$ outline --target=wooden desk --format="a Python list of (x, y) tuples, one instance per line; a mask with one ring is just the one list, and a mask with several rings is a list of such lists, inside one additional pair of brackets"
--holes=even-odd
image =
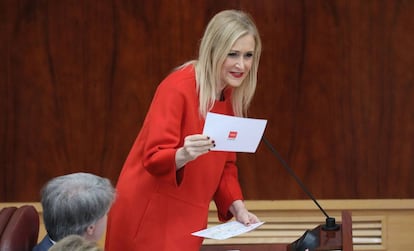
[[(413, 237), (414, 215), (414, 199), (380, 199), (376, 200), (323, 200), (319, 201), (332, 217), (336, 217), (339, 222), (341, 210), (348, 210), (352, 212), (352, 235), (347, 238), (353, 238), (353, 248), (357, 251), (392, 251), (411, 250), (414, 244)], [(209, 239), (204, 240), (202, 251), (227, 251), (223, 248), (238, 248), (242, 251), (257, 250), (249, 248), (257, 244), (258, 250), (281, 250), (280, 247), (294, 241), (302, 235), (307, 229), (311, 229), (324, 222), (321, 213), (310, 200), (265, 201), (261, 200), (245, 201), (247, 208), (267, 223), (253, 231), (227, 240), (218, 241)], [(11, 206), (19, 207), (26, 204), (34, 205), (39, 213), (40, 218), (39, 241), (43, 238), (46, 232), (44, 227), (42, 216), (42, 208), (39, 202), (1, 202), (0, 208)], [(209, 227), (219, 224), (214, 203), (212, 202), (210, 207), (209, 218)], [(99, 243), (103, 247), (105, 235)], [(203, 246), (211, 246), (212, 250)]]
[[(317, 250), (334, 250), (353, 251), (352, 240), (352, 222), (351, 213), (348, 211), (342, 211), (342, 224), (337, 224), (337, 227), (329, 230), (325, 229), (320, 225), (307, 233), (307, 239), (313, 241), (307, 243), (311, 245), (314, 244), (318, 245)], [(296, 241), (292, 244), (285, 244), (281, 243), (275, 244), (243, 244), (221, 245), (204, 245), (200, 251), (270, 251), (284, 251), (294, 249), (301, 249), (305, 247), (296, 246)], [(316, 237), (314, 238), (309, 239), (309, 237)], [(312, 246), (308, 246), (310, 249)]]

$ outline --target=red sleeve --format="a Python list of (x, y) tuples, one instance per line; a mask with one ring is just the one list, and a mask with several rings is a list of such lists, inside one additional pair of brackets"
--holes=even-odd
[(176, 88), (176, 85), (171, 85), (164, 83), (167, 81), (174, 81), (176, 80), (167, 78), (157, 89), (146, 118), (144, 122), (143, 135), (140, 139), (144, 141), (143, 164), (145, 169), (153, 175), (164, 176), (174, 182), (177, 180), (175, 178), (176, 172), (175, 154), (177, 149), (182, 143), (183, 136), (181, 130), (181, 122), (186, 112), (185, 98), (182, 92)]
[(226, 164), (220, 181), (219, 186), (214, 196), (214, 200), (217, 208), (218, 213), (218, 217), (220, 221), (226, 221), (230, 220), (233, 216), (228, 209), (235, 200), (243, 200), (243, 196), (238, 179), (238, 173), (237, 168), (235, 164), (236, 158), (236, 153), (229, 153), (229, 158)]

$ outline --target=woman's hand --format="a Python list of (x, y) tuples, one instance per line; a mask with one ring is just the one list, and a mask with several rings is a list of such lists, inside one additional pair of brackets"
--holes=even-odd
[(243, 201), (239, 200), (237, 200), (233, 202), (229, 209), (230, 211), (238, 222), (245, 224), (243, 225), (248, 225), (260, 222), (257, 216), (250, 212), (246, 209), (244, 204)]
[(201, 155), (207, 153), (211, 148), (215, 146), (214, 141), (209, 138), (208, 136), (199, 134), (191, 135), (185, 137), (183, 146), (177, 150), (175, 158), (176, 160), (176, 164), (177, 170), (184, 166), (188, 162), (195, 159)]

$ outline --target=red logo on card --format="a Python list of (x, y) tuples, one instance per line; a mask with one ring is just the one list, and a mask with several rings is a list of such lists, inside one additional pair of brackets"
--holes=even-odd
[(237, 131), (230, 131), (228, 136), (228, 140), (229, 139), (233, 140), (236, 139), (237, 135)]

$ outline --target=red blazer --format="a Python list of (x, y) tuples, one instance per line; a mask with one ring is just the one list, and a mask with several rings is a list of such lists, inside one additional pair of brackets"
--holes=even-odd
[[(105, 251), (112, 251), (126, 250), (131, 251), (145, 250), (152, 251), (199, 251), (203, 238), (191, 236), (192, 232), (200, 230), (207, 226), (209, 204), (213, 199), (217, 205), (219, 220), (224, 221), (229, 220), (232, 216), (228, 209), (234, 200), (243, 199), (238, 179), (235, 153), (212, 151), (188, 163), (176, 172), (175, 156), (176, 150), (183, 145), (184, 138), (190, 134), (202, 134), (204, 119), (200, 117), (198, 109), (199, 104), (196, 86), (194, 69), (191, 65), (171, 73), (158, 87), (140, 132), (128, 156), (120, 175), (117, 185), (117, 197), (109, 215)], [(225, 101), (217, 101), (214, 105), (212, 112), (233, 115), (232, 106), (230, 101), (231, 89), (225, 92)]]

